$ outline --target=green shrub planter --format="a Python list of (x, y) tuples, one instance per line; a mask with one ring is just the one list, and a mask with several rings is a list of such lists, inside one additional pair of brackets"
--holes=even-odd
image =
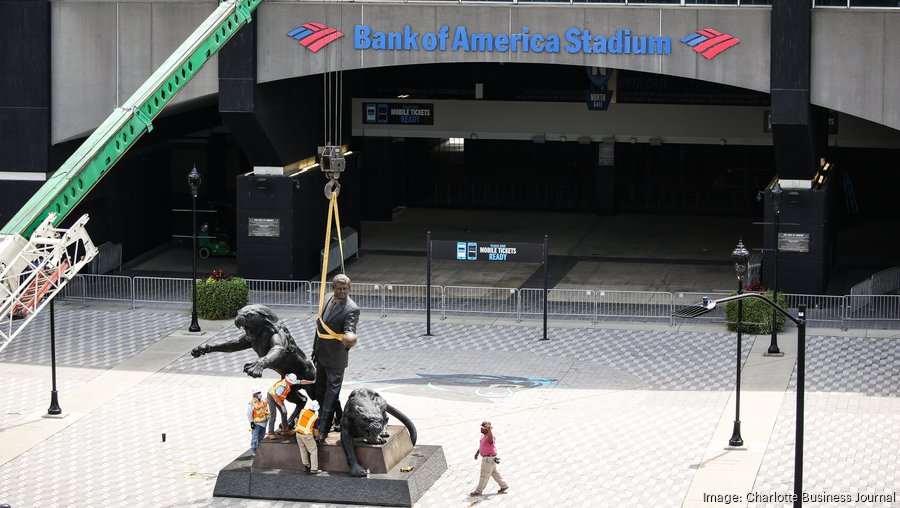
[[(742, 300), (743, 308), (742, 333), (755, 334), (770, 334), (772, 329), (772, 317), (773, 309), (765, 302), (756, 298), (747, 298)], [(726, 303), (726, 322), (729, 331), (737, 331), (738, 301), (731, 301)], [(777, 301), (773, 297), (773, 292), (769, 290), (762, 294), (774, 301), (781, 307), (787, 309), (786, 299), (783, 294), (779, 292)], [(783, 331), (786, 319), (783, 315), (775, 311), (777, 331)]]
[(231, 277), (216, 270), (208, 279), (197, 281), (197, 311), (200, 318), (210, 320), (230, 319), (236, 317), (238, 310), (247, 305), (249, 298), (249, 288), (247, 282), (239, 277)]

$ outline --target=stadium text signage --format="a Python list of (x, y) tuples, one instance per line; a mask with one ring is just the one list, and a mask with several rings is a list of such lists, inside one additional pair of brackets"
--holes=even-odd
[(546, 53), (647, 55), (668, 55), (671, 51), (671, 37), (659, 36), (633, 35), (630, 29), (619, 28), (607, 34), (596, 34), (587, 29), (573, 27), (560, 34), (531, 32), (528, 27), (522, 27), (518, 33), (495, 33), (471, 32), (464, 26), (451, 27), (446, 25), (442, 26), (435, 32), (420, 32), (407, 25), (400, 31), (375, 31), (368, 25), (355, 25), (353, 32), (354, 48), (360, 50), (393, 51), (487, 52), (516, 53), (523, 52)]

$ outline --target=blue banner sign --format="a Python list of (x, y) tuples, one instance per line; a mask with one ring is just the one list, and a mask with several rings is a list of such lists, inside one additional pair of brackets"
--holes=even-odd
[(363, 105), (363, 124), (370, 124), (415, 125), (434, 125), (434, 108), (433, 104), (394, 103), (375, 103), (365, 102)]
[(354, 48), (360, 50), (395, 51), (487, 52), (515, 53), (524, 52), (544, 53), (597, 54), (648, 55), (668, 55), (671, 51), (671, 38), (666, 36), (633, 35), (630, 29), (619, 28), (608, 34), (596, 34), (587, 29), (572, 27), (561, 34), (531, 32), (528, 27), (522, 27), (518, 33), (493, 33), (471, 32), (464, 26), (458, 26), (453, 29), (446, 25), (442, 26), (435, 32), (417, 32), (408, 24), (398, 31), (375, 31), (368, 25), (355, 25), (353, 34)]
[(543, 244), (537, 243), (482, 242), (432, 240), (432, 259), (467, 261), (516, 262), (543, 262)]

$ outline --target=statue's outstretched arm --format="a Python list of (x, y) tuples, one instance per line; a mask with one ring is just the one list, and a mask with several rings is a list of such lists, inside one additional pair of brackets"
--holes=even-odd
[(203, 344), (194, 348), (191, 352), (192, 356), (196, 358), (205, 354), (215, 352), (234, 352), (249, 349), (252, 345), (245, 335), (239, 338), (235, 339), (230, 339), (216, 343), (210, 344)]

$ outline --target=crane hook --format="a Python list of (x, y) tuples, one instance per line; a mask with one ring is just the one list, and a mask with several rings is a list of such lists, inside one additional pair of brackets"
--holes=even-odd
[(324, 190), (325, 197), (330, 200), (334, 195), (335, 197), (339, 194), (341, 186), (339, 182), (335, 179), (330, 179), (326, 184)]

